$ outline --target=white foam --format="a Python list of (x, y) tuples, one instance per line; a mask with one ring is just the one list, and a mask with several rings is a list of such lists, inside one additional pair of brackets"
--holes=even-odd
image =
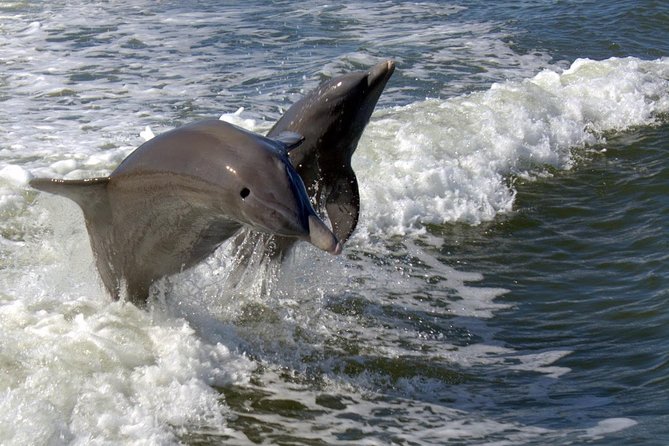
[(76, 160), (72, 159), (68, 159), (64, 160), (61, 160), (53, 163), (49, 166), (51, 170), (58, 174), (63, 175), (71, 172), (77, 168), (77, 164)]
[(539, 353), (520, 355), (518, 357), (520, 364), (511, 366), (510, 369), (515, 370), (520, 370), (540, 372), (545, 374), (548, 376), (556, 379), (570, 371), (570, 369), (565, 367), (553, 366), (554, 363), (573, 352), (570, 351), (547, 351)]
[(635, 126), (653, 124), (669, 111), (669, 58), (646, 62), (635, 58), (601, 60), (577, 60), (564, 72), (546, 70), (527, 80), (493, 85), (489, 90), (443, 100), (434, 99), (378, 112), (368, 127), (353, 160), (361, 187), (363, 211), (362, 230), (372, 234), (403, 234), (420, 231), (425, 224), (451, 222), (481, 223), (513, 209), (515, 191), (508, 181), (510, 175), (530, 177), (541, 174), (548, 165), (562, 170), (573, 167), (573, 150), (605, 142), (605, 133), (624, 131)]
[(225, 113), (220, 116), (220, 120), (243, 128), (249, 130), (254, 131), (258, 131), (258, 123), (255, 119), (242, 117), (245, 110), (245, 107), (240, 107), (233, 113)]
[(7, 165), (0, 170), (0, 178), (6, 181), (15, 187), (26, 186), (32, 177), (30, 173), (22, 167), (17, 165)]
[(232, 354), (222, 343), (207, 344), (184, 321), (163, 319), (126, 304), (105, 304), (104, 300), (83, 298), (64, 302), (47, 297), (36, 301), (23, 296), (0, 306), (2, 320), (0, 350), (5, 376), (0, 385), (0, 442), (7, 444), (47, 443), (51, 442), (76, 443), (98, 440), (125, 443), (137, 441), (159, 444), (173, 443), (180, 428), (208, 429), (224, 433), (226, 411), (216, 386), (245, 382), (252, 368), (250, 362)]
[(610, 418), (601, 421), (595, 426), (586, 430), (586, 433), (581, 437), (592, 439), (600, 439), (605, 435), (617, 432), (634, 426), (638, 424), (637, 421), (627, 418)]
[(198, 333), (182, 318), (168, 316), (160, 310), (143, 311), (130, 304), (112, 303), (99, 282), (81, 216), (75, 204), (63, 198), (45, 198), (46, 212), (36, 205), (30, 208), (29, 220), (44, 223), (38, 212), (49, 215), (49, 229), (12, 250), (13, 262), (4, 268), (0, 277), (2, 291), (0, 295), (0, 374), (0, 444), (86, 444), (97, 441), (128, 444), (175, 444), (181, 432), (202, 429), (220, 434), (226, 433), (226, 407), (216, 387), (247, 382), (255, 365), (244, 357), (231, 352), (234, 342), (222, 335), (225, 331), (211, 325), (212, 333)]
[(155, 135), (152, 130), (149, 126), (146, 126), (143, 131), (140, 132), (140, 137), (146, 141), (147, 141), (155, 137)]

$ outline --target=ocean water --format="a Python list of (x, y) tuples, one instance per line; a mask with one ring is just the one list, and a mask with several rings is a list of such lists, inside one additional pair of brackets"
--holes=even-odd
[[(469, 445), (664, 444), (669, 442), (669, 49), (669, 5), (656, 1), (435, 1), (431, 2), (361, 1), (341, 5), (318, 2), (119, 1), (92, 3), (74, 0), (61, 2), (3, 1), (0, 10), (0, 445), (111, 444)], [(72, 202), (32, 191), (27, 184), (32, 176), (78, 178), (105, 175), (149, 136), (204, 117), (218, 117), (264, 133), (288, 106), (324, 79), (389, 59), (398, 64), (352, 160), (361, 186), (362, 221), (339, 258), (302, 243), (277, 273), (255, 264), (238, 288), (226, 284), (231, 254), (225, 245), (200, 266), (156, 284), (159, 292), (146, 311), (108, 298), (97, 277), (81, 214)]]

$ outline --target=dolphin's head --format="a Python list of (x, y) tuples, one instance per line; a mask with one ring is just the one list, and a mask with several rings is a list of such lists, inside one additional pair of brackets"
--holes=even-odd
[(230, 145), (231, 156), (222, 157), (218, 155), (217, 160), (224, 160), (224, 164), (219, 168), (217, 182), (222, 185), (220, 201), (225, 209), (225, 214), (255, 229), (272, 234), (302, 239), (308, 241), (317, 247), (332, 254), (339, 254), (342, 248), (337, 238), (317, 215), (310, 201), (304, 185), (299, 175), (291, 164), (287, 154), (289, 150), (299, 145), (302, 140), (301, 136), (287, 131), (276, 139), (271, 139), (222, 123), (216, 127), (226, 126), (226, 144)]
[(225, 226), (225, 222), (234, 221), (268, 233), (303, 239), (328, 252), (338, 254), (342, 248), (337, 238), (316, 214), (307, 195), (303, 182), (289, 161), (288, 151), (298, 146), (303, 140), (297, 133), (285, 132), (272, 139), (251, 132), (219, 120), (206, 120), (193, 123), (155, 137), (136, 150), (117, 168), (112, 177), (157, 173), (168, 175), (172, 181), (181, 181), (181, 196), (189, 197), (188, 207), (201, 210), (211, 220), (213, 225)]
[(287, 155), (278, 152), (270, 156), (260, 156), (255, 158), (253, 166), (241, 166), (237, 172), (237, 187), (232, 191), (238, 206), (240, 220), (254, 228), (272, 234), (298, 238), (308, 241), (317, 247), (333, 254), (340, 254), (342, 247), (336, 237), (317, 215), (311, 204), (303, 182), (291, 164)]
[[(325, 157), (326, 163), (339, 165), (343, 162), (350, 162), (350, 158), (357, 145), (363, 131), (369, 120), (378, 100), (395, 68), (394, 61), (388, 60), (375, 65), (367, 71), (359, 71), (338, 76), (323, 83), (291, 107), (274, 126), (269, 135), (287, 130), (297, 132), (305, 136), (306, 141), (303, 146), (291, 152), (291, 159), (294, 165), (298, 166), (318, 144), (319, 156)], [(319, 144), (320, 140), (330, 142), (327, 146)]]
[(370, 70), (351, 73), (336, 77), (325, 83), (321, 87), (314, 91), (314, 100), (322, 105), (329, 104), (331, 114), (337, 118), (331, 125), (330, 131), (337, 131), (341, 135), (344, 129), (349, 139), (348, 143), (356, 145), (389, 79), (394, 71), (395, 65), (393, 61), (389, 60), (373, 66)]

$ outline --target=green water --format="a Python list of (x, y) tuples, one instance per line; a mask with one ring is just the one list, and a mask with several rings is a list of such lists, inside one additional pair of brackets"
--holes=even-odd
[[(626, 434), (625, 438), (650, 441), (669, 432), (660, 420), (669, 409), (669, 168), (667, 160), (669, 145), (669, 127), (665, 125), (611, 136), (606, 144), (582, 154), (582, 159), (572, 171), (555, 173), (548, 178), (529, 182), (518, 180), (515, 212), (492, 223), (474, 227), (465, 226), (441, 227), (438, 233), (444, 237), (443, 258), (448, 263), (464, 263), (472, 270), (485, 271), (485, 285), (506, 287), (511, 291), (499, 299), (514, 306), (490, 324), (500, 330), (494, 337), (526, 352), (540, 352), (559, 346), (572, 352), (555, 364), (572, 370), (550, 386), (546, 393), (528, 399), (528, 390), (519, 376), (505, 376), (505, 402), (520, 419), (535, 419), (542, 425), (553, 428), (608, 416), (628, 416), (636, 420), (648, 417), (654, 427), (651, 434), (644, 427)], [(544, 419), (548, 406), (553, 415)]]

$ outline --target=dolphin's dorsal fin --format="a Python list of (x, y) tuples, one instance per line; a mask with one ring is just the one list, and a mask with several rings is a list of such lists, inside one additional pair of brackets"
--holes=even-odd
[(283, 131), (273, 138), (282, 143), (285, 147), (285, 152), (288, 153), (293, 149), (297, 147), (304, 141), (304, 137), (296, 132), (288, 131)]
[(105, 286), (112, 296), (117, 299), (120, 297), (120, 282), (114, 271), (112, 256), (113, 243), (112, 226), (112, 218), (107, 191), (107, 186), (109, 182), (109, 177), (100, 177), (80, 180), (72, 180), (41, 178), (32, 179), (29, 184), (35, 189), (69, 198), (78, 204), (83, 212), (98, 270)]

